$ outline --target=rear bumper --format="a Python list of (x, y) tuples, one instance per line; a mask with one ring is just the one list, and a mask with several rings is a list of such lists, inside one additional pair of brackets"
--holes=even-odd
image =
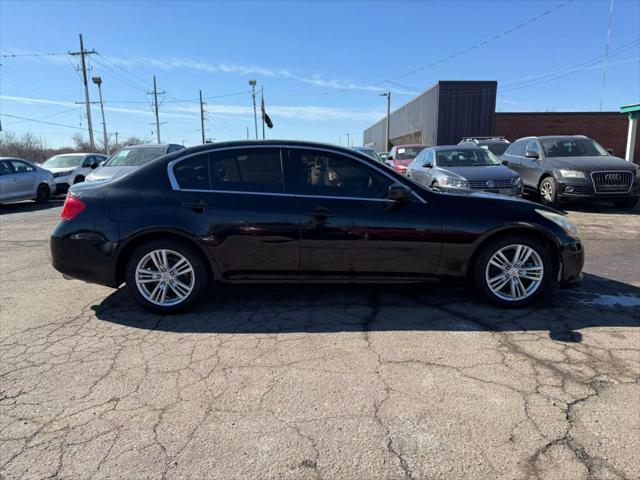
[(53, 267), (64, 276), (110, 287), (117, 288), (115, 269), (115, 251), (117, 244), (108, 240), (98, 234), (80, 232), (67, 235), (58, 235), (54, 234), (50, 240), (50, 245)]

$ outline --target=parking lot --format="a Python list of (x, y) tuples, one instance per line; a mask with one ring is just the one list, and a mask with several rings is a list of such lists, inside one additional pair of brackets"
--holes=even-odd
[(515, 478), (640, 478), (640, 207), (625, 212), (594, 204), (572, 208), (569, 216), (578, 224), (586, 251), (585, 280), (581, 288), (558, 292), (544, 304), (524, 310), (496, 310), (456, 284), (435, 283), (407, 286), (226, 286), (215, 289), (193, 310), (183, 315), (162, 317), (143, 312), (125, 292), (65, 279), (51, 268), (47, 240), (59, 216), (60, 200), (42, 206), (27, 202), (0, 206), (1, 331), (0, 336), (0, 478), (170, 478), (360, 478), (510, 479)]

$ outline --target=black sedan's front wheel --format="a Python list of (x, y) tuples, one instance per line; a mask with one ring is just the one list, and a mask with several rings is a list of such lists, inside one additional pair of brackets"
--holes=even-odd
[(527, 305), (539, 299), (548, 289), (551, 283), (553, 269), (550, 254), (542, 244), (533, 238), (524, 236), (509, 236), (497, 240), (487, 245), (481, 253), (476, 263), (475, 274), (475, 283), (485, 298), (496, 305), (503, 307), (519, 307)]
[(156, 240), (143, 244), (134, 251), (128, 262), (126, 270), (126, 283), (136, 301), (146, 308), (158, 313), (173, 313), (184, 309), (191, 305), (199, 298), (206, 288), (208, 279), (206, 268), (200, 256), (191, 246), (185, 243), (171, 239)]

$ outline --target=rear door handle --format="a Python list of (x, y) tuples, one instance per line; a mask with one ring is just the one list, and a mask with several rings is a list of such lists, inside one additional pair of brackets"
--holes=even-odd
[(181, 203), (181, 206), (185, 208), (189, 208), (198, 213), (202, 213), (205, 209), (207, 206), (207, 202), (203, 201), (204, 200), (200, 200), (196, 202), (185, 202)]
[(336, 215), (331, 214), (329, 209), (324, 207), (317, 207), (311, 212), (306, 214), (307, 216), (319, 218), (326, 218), (333, 217)]

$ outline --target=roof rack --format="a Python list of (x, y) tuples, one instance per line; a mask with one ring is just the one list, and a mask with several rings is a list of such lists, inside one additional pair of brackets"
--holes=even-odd
[(470, 137), (464, 137), (463, 136), (462, 141), (484, 140), (494, 140), (492, 139), (499, 140), (503, 140), (506, 138), (503, 136), (472, 136)]

